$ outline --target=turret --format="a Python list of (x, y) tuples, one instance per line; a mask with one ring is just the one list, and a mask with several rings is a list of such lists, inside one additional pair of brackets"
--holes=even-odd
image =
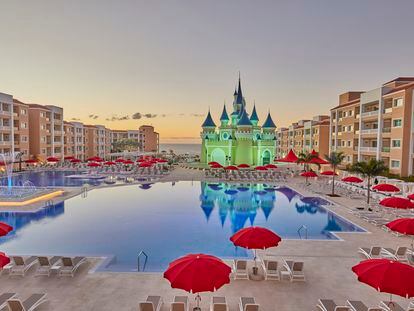
[(255, 104), (254, 105), (253, 110), (251, 115), (250, 120), (253, 125), (253, 126), (257, 126), (258, 124), (259, 119), (257, 114)]
[(263, 132), (263, 139), (268, 140), (274, 140), (275, 138), (275, 134), (276, 126), (273, 121), (271, 116), (270, 112), (269, 112), (265, 121), (262, 126)]
[(232, 115), (236, 115), (240, 118), (242, 113), (245, 108), (246, 105), (245, 100), (243, 97), (241, 85), (240, 73), (239, 75), (238, 86), (237, 92), (234, 93), (234, 100), (233, 105), (234, 111), (232, 114)]
[(201, 138), (211, 140), (216, 138), (216, 132), (215, 134), (216, 126), (211, 116), (210, 109), (205, 120), (202, 125), (202, 129)]
[(222, 113), (220, 118), (221, 124), (222, 127), (226, 127), (227, 126), (229, 121), (229, 117), (227, 113), (225, 104), (224, 104)]

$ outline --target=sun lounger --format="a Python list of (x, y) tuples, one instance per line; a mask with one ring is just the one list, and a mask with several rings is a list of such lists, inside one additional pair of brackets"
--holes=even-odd
[(336, 304), (333, 300), (329, 299), (319, 299), (317, 306), (318, 309), (322, 311), (351, 311), (350, 307), (348, 306), (340, 306)]
[(381, 257), (381, 253), (382, 247), (376, 246), (372, 246), (371, 248), (367, 248), (363, 247), (359, 248), (358, 253), (362, 254), (363, 255), (368, 259), (380, 258)]
[(228, 311), (228, 306), (225, 297), (212, 297), (211, 301), (210, 310), (211, 311)]
[(14, 298), (17, 295), (14, 293), (4, 293), (0, 295), (0, 310), (1, 310), (7, 305), (7, 301), (10, 299)]
[(173, 301), (171, 304), (171, 311), (187, 311), (189, 310), (189, 306), (188, 297), (186, 296), (175, 296)]
[(40, 305), (47, 301), (46, 298), (46, 294), (32, 294), (30, 297), (23, 301), (19, 299), (9, 299), (7, 302), (7, 306), (8, 304), (9, 311), (30, 311), (34, 310)]
[(242, 260), (238, 259), (239, 260), (234, 260), (233, 264), (233, 268), (232, 270), (234, 279), (249, 279), (248, 273), (247, 262), (246, 260)]
[(25, 258), (21, 256), (12, 256), (13, 264), (12, 269), (11, 267), (9, 275), (13, 276), (16, 275), (24, 276), (27, 271), (34, 265), (37, 263), (37, 258), (36, 256), (32, 256), (27, 258)]
[(139, 305), (139, 310), (142, 311), (159, 311), (161, 308), (162, 304), (162, 300), (161, 296), (148, 296), (146, 300), (147, 301), (140, 302)]
[(264, 260), (262, 262), (262, 267), (264, 272), (265, 280), (280, 280), (280, 275), (278, 269), (278, 261)]
[(391, 248), (383, 248), (383, 257), (387, 258), (391, 258), (401, 262), (405, 262), (408, 263), (409, 261), (407, 256), (407, 252), (408, 248), (406, 247), (399, 247), (395, 250)]
[(348, 305), (350, 306), (352, 311), (384, 311), (379, 307), (367, 307), (363, 302), (359, 301), (351, 300), (347, 300)]
[(52, 268), (57, 267), (59, 267), (57, 265), (60, 261), (62, 257), (60, 256), (55, 256), (50, 258), (45, 256), (39, 256), (38, 258), (39, 264), (36, 270), (36, 272), (35, 276), (50, 276), (50, 274), (52, 270)]
[(86, 257), (73, 257), (75, 258), (67, 257), (62, 257), (62, 265), (59, 270), (58, 273), (59, 276), (69, 276), (73, 277), (79, 267), (83, 264), (87, 262)]
[(284, 264), (284, 268), (285, 268), (290, 279), (290, 281), (305, 281), (304, 267), (304, 263), (302, 262), (289, 261), (285, 261)]
[(380, 308), (381, 306), (382, 310), (389, 311), (413, 311), (414, 309), (409, 307), (406, 309), (402, 307), (402, 306), (395, 302), (387, 301), (381, 301), (380, 304)]
[(259, 305), (257, 304), (256, 303), (254, 298), (252, 297), (240, 297), (239, 308), (240, 311), (258, 311), (259, 309)]

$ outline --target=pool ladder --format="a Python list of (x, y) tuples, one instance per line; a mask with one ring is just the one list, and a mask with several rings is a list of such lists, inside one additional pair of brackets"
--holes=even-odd
[(43, 207), (50, 207), (54, 206), (54, 204), (53, 200), (48, 200), (45, 202), (45, 206)]
[[(137, 271), (139, 272), (144, 271), (148, 260), (148, 255), (144, 252), (146, 251), (141, 250), (139, 254), (138, 253), (137, 262)], [(141, 271), (140, 259), (143, 255), (145, 259), (142, 267), (142, 269)]]
[(82, 187), (81, 192), (81, 196), (82, 198), (86, 198), (87, 197), (88, 189), (87, 187)]
[(303, 225), (300, 226), (297, 231), (300, 238), (301, 239), (302, 239), (302, 235), (301, 234), (302, 230), (305, 230), (305, 239), (308, 239), (308, 230), (307, 226), (303, 224)]

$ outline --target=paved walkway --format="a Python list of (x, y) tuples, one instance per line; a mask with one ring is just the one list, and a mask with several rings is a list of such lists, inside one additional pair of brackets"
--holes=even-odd
[[(368, 305), (377, 305), (381, 299), (389, 299), (389, 295), (377, 293), (374, 289), (358, 282), (351, 270), (352, 266), (358, 263), (361, 259), (357, 253), (358, 248), (362, 246), (380, 245), (385, 247), (410, 246), (411, 239), (404, 237), (397, 237), (373, 226), (351, 215), (346, 208), (358, 205), (355, 201), (344, 198), (334, 198), (340, 205), (331, 208), (334, 211), (366, 229), (371, 233), (338, 234), (343, 240), (333, 241), (284, 240), (278, 247), (267, 251), (266, 254), (277, 259), (294, 259), (304, 261), (307, 281), (292, 283), (288, 281), (258, 281), (234, 280), (214, 294), (227, 296), (231, 311), (238, 310), (238, 300), (240, 296), (254, 296), (263, 310), (291, 311), (296, 310), (316, 310), (316, 305), (319, 298), (332, 298), (338, 303), (345, 303), (346, 299), (360, 299)], [(138, 310), (138, 302), (145, 299), (147, 295), (162, 295), (165, 303), (162, 310), (168, 310), (174, 295), (186, 295), (183, 291), (171, 289), (169, 284), (160, 273), (86, 273), (92, 267), (93, 263), (88, 266), (84, 266), (74, 278), (34, 277), (32, 272), (23, 278), (17, 277), (0, 276), (0, 292), (16, 291), (23, 299), (32, 293), (43, 292), (48, 294), (49, 302), (38, 310)], [(169, 176), (165, 177), (165, 181), (177, 180), (199, 180), (204, 175), (199, 171), (178, 168)], [(202, 310), (208, 310), (210, 293), (202, 295)], [(300, 179), (292, 179), (288, 186), (296, 188)], [(408, 305), (408, 300), (396, 298), (404, 306)], [(297, 190), (306, 195), (302, 189)], [(191, 298), (191, 305), (194, 306), (194, 302)]]

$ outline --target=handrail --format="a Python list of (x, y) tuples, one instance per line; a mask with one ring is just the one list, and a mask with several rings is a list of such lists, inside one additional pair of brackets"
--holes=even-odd
[(300, 238), (301, 239), (302, 239), (301, 232), (303, 228), (305, 231), (305, 239), (308, 239), (308, 230), (307, 226), (303, 224), (303, 225), (300, 226), (297, 231)]
[(137, 271), (139, 272), (141, 271), (140, 266), (140, 258), (142, 254), (145, 258), (145, 261), (144, 262), (142, 271), (144, 271), (148, 260), (148, 255), (144, 252), (146, 251), (141, 250), (139, 254), (138, 253), (137, 262)]

